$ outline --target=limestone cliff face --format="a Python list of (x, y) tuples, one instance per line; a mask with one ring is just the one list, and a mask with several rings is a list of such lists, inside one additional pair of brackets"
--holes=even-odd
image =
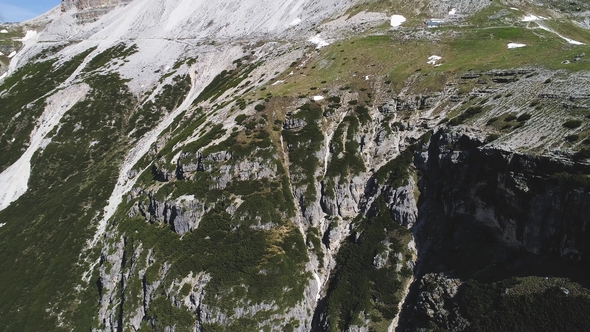
[(421, 188), (426, 201), (432, 202), (440, 207), (443, 216), (440, 220), (448, 218), (450, 223), (459, 219), (470, 220), (486, 227), (502, 242), (511, 247), (525, 250), (531, 253), (553, 255), (577, 261), (586, 259), (588, 252), (588, 236), (587, 227), (590, 208), (587, 203), (590, 198), (590, 194), (584, 184), (576, 181), (576, 174), (588, 174), (588, 166), (582, 163), (565, 162), (557, 159), (520, 154), (485, 148), (483, 140), (477, 132), (462, 131), (448, 132), (441, 131), (432, 138), (430, 151), (419, 156), (416, 161), (425, 175)]
[(115, 8), (120, 5), (126, 5), (133, 0), (62, 0), (61, 8), (63, 13), (64, 12), (74, 9), (78, 11), (75, 16), (81, 24), (94, 21)]
[(419, 206), (414, 232), (420, 257), (415, 269), (416, 279), (401, 315), (400, 325), (397, 331), (414, 331), (433, 323), (447, 331), (468, 331), (471, 320), (463, 316), (457, 295), (462, 280), (494, 277), (499, 279), (532, 274), (551, 275), (554, 263), (564, 275), (580, 272), (588, 263), (588, 223), (590, 191), (583, 175), (590, 171), (588, 165), (571, 159), (524, 154), (498, 149), (486, 142), (485, 133), (472, 127), (440, 128), (432, 137), (427, 151), (415, 153), (414, 163), (421, 175), (418, 187), (420, 191)]
[[(590, 174), (590, 167), (565, 156), (589, 142), (590, 72), (552, 71), (506, 60), (510, 68), (481, 66), (489, 57), (473, 58), (474, 66), (448, 51), (447, 39), (467, 37), (472, 29), (445, 32), (408, 25), (396, 30), (381, 31), (391, 12), (369, 13), (364, 9), (386, 8), (355, 0), (222, 0), (204, 1), (62, 0), (62, 14), (39, 35), (39, 43), (20, 51), (17, 60), (35, 59), (34, 67), (15, 75), (27, 84), (0, 88), (0, 100), (20, 105), (1, 117), (0, 141), (9, 143), (8, 153), (0, 153), (0, 170), (15, 161), (1, 157), (27, 151), (32, 119), (46, 127), (60, 125), (32, 157), (29, 195), (1, 214), (0, 291), (24, 290), (0, 306), (0, 325), (9, 330), (36, 330), (38, 326), (17, 326), (21, 322), (49, 317), (64, 329), (185, 331), (233, 330), (328, 331), (417, 330), (416, 317), (446, 330), (461, 330), (475, 322), (459, 311), (460, 287), (468, 280), (494, 272), (515, 275), (542, 257), (577, 266), (588, 263), (589, 184), (574, 175)], [(407, 6), (420, 9), (400, 12), (416, 22), (424, 18), (453, 16), (454, 23), (493, 2), (486, 0), (418, 1)], [(64, 116), (42, 116), (44, 96), (58, 96), (79, 81), (89, 85), (87, 98)], [(568, 58), (572, 67), (587, 63), (585, 53), (570, 48), (555, 55), (555, 65)], [(425, 68), (427, 57), (414, 59), (413, 52), (440, 55), (451, 70)], [(29, 280), (45, 279), (35, 292), (20, 279), (25, 270)], [(315, 36), (333, 44), (318, 52), (309, 40)], [(514, 28), (533, 38), (516, 13), (512, 13)], [(575, 131), (562, 124), (570, 117), (581, 122)], [(509, 20), (482, 26), (505, 27)], [(498, 18), (510, 12), (509, 7), (497, 11)], [(356, 3), (354, 16), (343, 14)], [(391, 73), (393, 60), (403, 65)], [(490, 50), (500, 45), (497, 33)], [(35, 74), (38, 67), (53, 74)], [(401, 51), (391, 55), (392, 44)], [(24, 303), (17, 296), (38, 302)], [(31, 220), (38, 232), (29, 231)]]
[(116, 6), (120, 4), (126, 4), (132, 1), (130, 0), (62, 0), (62, 11), (66, 11), (70, 9), (75, 8), (79, 10), (94, 9), (102, 7), (109, 7)]

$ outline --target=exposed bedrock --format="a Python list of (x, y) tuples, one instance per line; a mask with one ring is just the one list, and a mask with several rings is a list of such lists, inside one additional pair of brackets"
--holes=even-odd
[[(475, 279), (489, 281), (502, 280), (510, 277), (535, 275), (566, 277), (581, 281), (587, 273), (589, 246), (588, 226), (590, 219), (590, 193), (588, 184), (580, 175), (590, 173), (590, 165), (569, 160), (521, 154), (486, 148), (484, 133), (467, 128), (440, 129), (433, 135), (428, 151), (415, 154), (415, 164), (422, 176), (419, 185), (420, 192), (418, 217), (414, 231), (420, 258), (415, 271), (416, 280), (405, 303), (398, 331), (413, 331), (432, 322), (448, 330), (462, 331), (468, 324), (454, 308), (453, 292), (442, 291), (437, 296), (437, 287), (442, 287), (454, 280)], [(432, 310), (437, 311), (437, 317), (428, 314)], [(434, 309), (445, 306), (445, 310)], [(439, 316), (446, 312), (447, 316)]]
[[(444, 223), (452, 228), (465, 221), (488, 228), (495, 238), (509, 247), (537, 254), (546, 254), (576, 261), (586, 260), (589, 248), (587, 226), (590, 220), (590, 194), (582, 182), (577, 182), (576, 174), (587, 174), (590, 170), (590, 165), (542, 157), (525, 155), (485, 148), (482, 135), (466, 130), (451, 132), (441, 130), (433, 137), (428, 152), (417, 155), (416, 163), (424, 176), (420, 184), (422, 210), (439, 210), (440, 214), (437, 223)], [(423, 217), (428, 217), (428, 213), (423, 213)]]
[(86, 23), (95, 21), (115, 8), (120, 5), (125, 5), (131, 2), (133, 0), (62, 0), (61, 7), (62, 12), (65, 12), (74, 9), (78, 10), (75, 16), (79, 23)]

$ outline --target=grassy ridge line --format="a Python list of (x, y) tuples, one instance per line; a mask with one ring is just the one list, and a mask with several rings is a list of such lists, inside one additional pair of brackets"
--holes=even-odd
[[(538, 29), (531, 30), (523, 26), (493, 26), (484, 28), (472, 27), (446, 27), (431, 30), (437, 32), (436, 43), (428, 39), (413, 38), (407, 39), (397, 33), (390, 33), (353, 38), (333, 44), (319, 51), (309, 64), (296, 70), (294, 75), (285, 74), (280, 79), (286, 82), (268, 88), (275, 96), (290, 95), (314, 88), (328, 88), (336, 84), (347, 84), (365, 77), (387, 77), (394, 91), (401, 90), (407, 78), (418, 72), (425, 77), (425, 81), (415, 88), (417, 93), (440, 91), (448, 79), (456, 74), (471, 70), (483, 71), (524, 67), (541, 67), (553, 70), (563, 69), (572, 71), (587, 70), (589, 66), (587, 61), (573, 62), (569, 64), (561, 63), (565, 60), (571, 60), (581, 53), (590, 54), (590, 45), (572, 45), (550, 32)], [(426, 63), (431, 55), (442, 56), (441, 66), (435, 67)], [(512, 42), (525, 43), (527, 47), (516, 49), (508, 49), (507, 45)], [(437, 74), (431, 78), (428, 74)]]

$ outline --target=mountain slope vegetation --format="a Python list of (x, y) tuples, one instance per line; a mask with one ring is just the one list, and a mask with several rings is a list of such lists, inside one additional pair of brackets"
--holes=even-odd
[(3, 331), (378, 331), (576, 330), (587, 324), (583, 312), (589, 311), (588, 254), (590, 122), (590, 31), (582, 13), (590, 9), (580, 1), (563, 4), (550, 1), (393, 1), (369, 0), (225, 1), (136, 0), (84, 2), (70, 1), (40, 17), (11, 28), (0, 45), (16, 52), (12, 58), (1, 54), (0, 103), (0, 324)]

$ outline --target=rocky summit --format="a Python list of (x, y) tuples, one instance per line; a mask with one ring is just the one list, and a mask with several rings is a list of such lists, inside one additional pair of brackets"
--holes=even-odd
[(590, 6), (587, 1), (522, 0), (218, 0), (64, 0), (60, 6), (30, 21), (0, 26), (0, 331), (364, 331), (585, 331), (590, 324), (590, 79)]

